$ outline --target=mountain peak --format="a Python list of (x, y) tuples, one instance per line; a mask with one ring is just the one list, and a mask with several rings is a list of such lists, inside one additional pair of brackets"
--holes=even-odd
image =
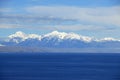
[(89, 42), (93, 39), (91, 37), (83, 36), (78, 34), (72, 33), (74, 32), (69, 33), (63, 32), (54, 31), (50, 33), (49, 33), (43, 36), (46, 37), (51, 38), (56, 37), (60, 39), (72, 39), (81, 40), (87, 42)]
[(52, 31), (54, 32), (49, 33), (43, 36), (46, 37), (53, 38), (54, 37), (61, 38), (59, 39), (64, 39), (64, 37), (68, 34), (64, 32)]
[(17, 43), (27, 40), (25, 39), (36, 39), (41, 40), (41, 36), (36, 34), (25, 34), (25, 33), (21, 31), (17, 31), (16, 33), (9, 36), (8, 36), (10, 39), (11, 40), (14, 42), (18, 42)]
[(25, 34), (25, 33), (21, 31), (18, 31), (14, 34)]
[(55, 34), (61, 33), (57, 31), (54, 31), (50, 33)]
[(9, 38), (13, 38), (17, 37), (24, 38), (27, 36), (24, 32), (20, 31), (17, 31), (16, 33), (9, 36)]

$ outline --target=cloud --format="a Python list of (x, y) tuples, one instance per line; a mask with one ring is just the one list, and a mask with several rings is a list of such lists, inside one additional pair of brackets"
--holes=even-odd
[[(11, 13), (10, 15), (7, 11), (9, 11), (11, 10), (7, 8), (3, 9), (0, 9), (0, 11), (5, 12), (1, 15), (0, 16), (0, 22), (2, 23), (6, 22), (7, 23), (12, 23), (14, 22), (20, 24), (28, 23), (35, 24), (41, 24), (43, 25), (48, 24), (46, 25), (53, 24), (57, 25), (60, 24), (73, 24), (78, 23), (76, 24), (84, 23), (93, 25), (96, 24), (101, 25), (114, 26), (118, 26), (119, 28), (120, 24), (120, 6), (108, 7), (98, 7), (94, 8), (96, 7), (88, 8), (79, 7), (69, 6), (32, 6), (30, 7), (24, 8), (26, 9), (20, 12), (22, 13), (13, 13), (17, 11), (13, 11), (12, 15)], [(5, 13), (6, 12), (8, 13)], [(27, 14), (24, 14), (25, 13)]]
[(75, 22), (77, 21), (73, 19), (66, 19), (57, 17), (49, 16), (45, 16), (31, 15), (27, 14), (29, 15), (22, 15), (24, 14), (18, 15), (12, 15), (6, 14), (8, 15), (4, 14), (6, 15), (2, 14), (4, 15), (0, 15), (0, 23), (10, 23), (25, 24), (33, 24), (37, 25), (35, 24), (40, 25), (44, 25), (57, 24), (55, 25), (60, 24), (65, 24), (70, 23), (68, 24)]
[(74, 31), (72, 32), (79, 31), (88, 31), (97, 32), (95, 31), (100, 32), (110, 32), (115, 31), (119, 28), (113, 27), (102, 26), (94, 25), (90, 25), (80, 24), (77, 24), (73, 25), (57, 25), (53, 26), (47, 25), (49, 26), (43, 26), (37, 29), (39, 29), (42, 30), (40, 29), (45, 30), (49, 30), (53, 31), (51, 30), (65, 31)]
[(26, 10), (31, 13), (36, 15), (47, 16), (51, 16), (67, 19), (75, 19), (81, 21), (88, 22), (94, 24), (94, 23), (101, 24), (109, 25), (120, 26), (120, 6), (107, 7), (103, 7), (89, 8), (85, 8), (70, 6), (34, 6), (30, 7), (27, 7)]
[[(82, 30), (93, 31), (101, 31), (112, 30), (110, 29), (106, 28), (108, 27), (103, 26), (89, 25), (80, 24), (72, 25), (41, 25), (43, 26), (39, 25), (41, 26), (37, 25), (38, 26), (30, 25), (32, 26), (28, 25), (16, 24), (11, 24), (13, 23), (9, 24), (0, 24), (0, 28), (3, 29), (1, 28), (8, 29), (12, 28), (10, 29), (14, 28), (13, 29), (15, 28), (20, 28), (18, 29), (22, 28), (26, 29), (30, 29), (37, 30), (35, 29), (40, 30), (47, 30), (54, 31), (52, 30), (65, 31), (78, 31)], [(113, 31), (115, 28), (116, 30), (116, 28), (111, 27)]]
[(18, 24), (0, 24), (0, 28), (8, 29), (11, 28), (23, 28), (23, 26)]
[(102, 31), (108, 29), (104, 26), (102, 26), (90, 25), (76, 24), (77, 25), (73, 25), (65, 26), (67, 25), (63, 26), (57, 26), (56, 30), (57, 29), (60, 30), (64, 30), (77, 31), (83, 30), (94, 31), (99, 31), (97, 30)]
[(0, 13), (9, 12), (13, 11), (12, 10), (11, 8), (0, 8)]
[[(116, 30), (120, 30), (120, 6), (106, 7), (100, 7), (92, 8), (94, 7), (88, 8), (81, 7), (69, 6), (32, 6), (30, 7), (25, 8), (20, 12), (24, 12), (22, 13), (15, 13), (15, 11), (11, 14), (8, 13), (10, 12), (6, 12), (5, 14), (0, 15), (0, 28), (23, 28), (30, 29), (30, 28), (34, 29), (45, 30), (49, 31), (50, 30), (70, 31), (78, 31), (82, 30), (93, 31), (111, 31), (115, 33)], [(16, 9), (11, 9), (14, 10), (15, 10)]]

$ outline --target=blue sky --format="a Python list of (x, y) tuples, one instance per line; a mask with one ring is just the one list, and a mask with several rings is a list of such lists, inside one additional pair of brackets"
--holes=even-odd
[(118, 0), (0, 0), (0, 37), (5, 37), (16, 32), (17, 31), (22, 31), (26, 33), (29, 33), (44, 34), (55, 30), (67, 32), (72, 32), (77, 33), (83, 35), (95, 37), (100, 38), (107, 37), (111, 37), (115, 38), (120, 39), (120, 1)]

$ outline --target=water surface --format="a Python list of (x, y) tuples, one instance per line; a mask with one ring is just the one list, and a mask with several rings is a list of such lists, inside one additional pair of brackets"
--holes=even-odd
[(0, 53), (0, 80), (120, 80), (120, 54), (110, 53), (93, 53), (95, 54), (89, 53)]

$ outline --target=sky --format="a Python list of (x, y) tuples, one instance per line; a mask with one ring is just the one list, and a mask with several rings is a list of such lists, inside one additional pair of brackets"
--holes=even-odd
[(120, 0), (0, 0), (0, 37), (5, 37), (18, 31), (22, 31), (29, 34), (29, 33), (42, 34), (48, 33), (53, 31), (68, 32), (73, 32), (82, 35), (99, 38), (110, 37), (120, 39)]

